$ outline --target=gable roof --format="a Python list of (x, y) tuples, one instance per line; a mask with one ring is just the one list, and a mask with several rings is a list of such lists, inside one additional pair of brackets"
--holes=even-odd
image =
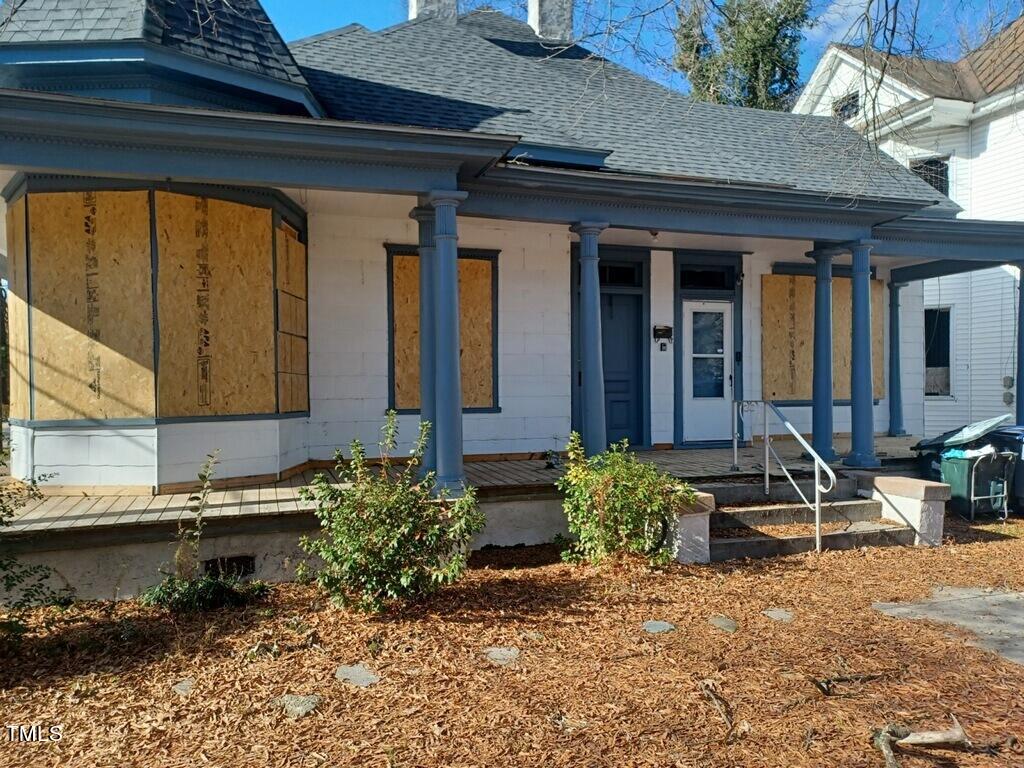
[[(0, 8), (0, 44), (96, 43), (141, 41), (158, 45), (185, 54), (304, 87), (305, 81), (288, 48), (258, 0), (209, 0), (195, 7), (191, 0), (6, 0)], [(199, 6), (209, 17), (200, 17), (195, 10)]]
[(870, 48), (845, 44), (832, 44), (836, 48), (879, 70), (885, 69), (889, 76), (923, 92), (926, 96), (966, 101), (979, 101), (998, 92), (1020, 85), (1024, 77), (1024, 16), (1017, 19), (981, 46), (958, 60), (952, 61), (924, 57), (889, 54)]
[(461, 16), (455, 24), (427, 17), (374, 33), (356, 24), (292, 43), (290, 47), (316, 96), (334, 118), (352, 121), (518, 134), (528, 144), (608, 151), (605, 171), (770, 187), (828, 195), (941, 202), (942, 196), (837, 119), (717, 105), (696, 101), (602, 58), (577, 45), (566, 47), (542, 40), (525, 24), (498, 12), (482, 10)]

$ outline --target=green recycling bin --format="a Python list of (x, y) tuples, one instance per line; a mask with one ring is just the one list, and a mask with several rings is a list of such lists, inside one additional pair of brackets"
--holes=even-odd
[(1005, 516), (1009, 496), (1012, 492), (1012, 481), (1016, 460), (1015, 453), (987, 453), (979, 456), (943, 456), (941, 460), (942, 481), (950, 486), (951, 492), (950, 509), (963, 516), (967, 516), (973, 521), (976, 514), (997, 514)]

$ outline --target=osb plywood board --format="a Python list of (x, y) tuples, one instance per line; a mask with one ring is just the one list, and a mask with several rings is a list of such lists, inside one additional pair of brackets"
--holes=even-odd
[(276, 411), (272, 217), (270, 210), (229, 202), (157, 191), (156, 206), (159, 264), (158, 297), (160, 321), (159, 416), (164, 417), (264, 414)]
[[(762, 397), (769, 400), (811, 400), (813, 392), (813, 352), (814, 278), (809, 276), (765, 275), (762, 279)], [(851, 280), (847, 278), (833, 278), (833, 394), (836, 399), (848, 399), (850, 395), (852, 330)], [(872, 334), (873, 390), (876, 398), (884, 398), (884, 295), (881, 281), (873, 280), (871, 285), (872, 297)]]
[(28, 306), (26, 260), (26, 229), (25, 225), (26, 201), (24, 196), (6, 209), (6, 225), (8, 264), (8, 328), (10, 388), (10, 414), (12, 418), (26, 420), (30, 417), (28, 326)]
[[(493, 386), (493, 351), (492, 260), (459, 258), (461, 372), (463, 407), (494, 407)], [(419, 407), (419, 260), (417, 256), (395, 255), (393, 259), (393, 325), (395, 406), (401, 409), (415, 409)]]
[(304, 375), (308, 374), (307, 349), (307, 343), (306, 339), (284, 333), (278, 333), (278, 368), (279, 372)]
[(137, 418), (154, 416), (153, 331), (149, 197), (146, 191), (125, 192), (72, 192), (29, 195), (29, 242), (31, 265), (33, 381), (35, 393), (35, 419), (46, 420)]
[(307, 278), (306, 253), (306, 246), (298, 240), (297, 234), (288, 226), (278, 228), (276, 233), (277, 243), (277, 288), (300, 298), (306, 298), (307, 293), (306, 282)]
[(279, 290), (277, 294), (278, 302), (278, 329), (283, 332), (298, 336), (304, 337), (308, 336), (307, 309), (306, 301)]
[(309, 410), (308, 393), (308, 380), (306, 376), (281, 372), (278, 376), (279, 382), (280, 412), (285, 413), (304, 412)]

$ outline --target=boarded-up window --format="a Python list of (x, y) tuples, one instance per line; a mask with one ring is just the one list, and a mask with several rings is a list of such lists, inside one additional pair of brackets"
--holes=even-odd
[[(494, 382), (496, 367), (495, 355), (496, 259), (492, 256), (484, 257), (467, 254), (459, 257), (461, 373), (463, 404), (465, 408), (493, 408), (497, 406)], [(419, 259), (416, 254), (393, 254), (392, 258), (392, 335), (393, 401), (396, 408), (402, 410), (418, 410), (420, 405), (420, 386)]]
[[(762, 398), (774, 401), (808, 401), (812, 398), (814, 314), (814, 278), (810, 276), (764, 275), (762, 281)], [(835, 399), (850, 399), (852, 318), (852, 281), (848, 278), (833, 278), (833, 394)], [(884, 398), (884, 298), (882, 281), (871, 280), (873, 393), (876, 399)]]
[(149, 192), (88, 191), (29, 194), (29, 235), (31, 266), (31, 314), (34, 402), (35, 420), (111, 419), (153, 417), (155, 404), (153, 368), (153, 329)]
[(278, 326), (278, 368), (279, 412), (284, 413), (306, 412), (309, 408), (308, 389), (308, 339), (306, 247), (300, 240), (295, 230), (283, 224), (276, 232), (276, 287)]
[(273, 300), (273, 227), (271, 210), (236, 203), (158, 191), (156, 195), (157, 242), (159, 257), (158, 297), (160, 322), (159, 417), (267, 414), (276, 412), (274, 307)]

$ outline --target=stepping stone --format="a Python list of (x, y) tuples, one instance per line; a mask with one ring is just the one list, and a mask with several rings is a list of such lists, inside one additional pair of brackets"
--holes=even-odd
[(282, 709), (287, 716), (293, 719), (298, 719), (304, 717), (314, 711), (321, 702), (321, 697), (317, 695), (295, 695), (287, 694), (270, 701), (271, 705)]
[(790, 612), (781, 608), (770, 608), (762, 612), (766, 617), (778, 622), (789, 623), (793, 621), (794, 615)]
[(170, 687), (175, 693), (183, 697), (188, 696), (192, 691), (196, 682), (194, 678), (190, 677), (182, 680)]
[(338, 667), (335, 674), (335, 678), (339, 681), (361, 688), (367, 688), (379, 682), (380, 678), (373, 670), (362, 664), (352, 665), (353, 666), (343, 665)]
[(483, 654), (485, 658), (493, 664), (500, 666), (507, 666), (518, 660), (520, 653), (518, 648), (512, 647), (491, 647), (484, 649)]
[(724, 615), (714, 615), (709, 620), (712, 625), (728, 633), (733, 633), (737, 631), (738, 625), (736, 621)]
[(675, 630), (675, 625), (667, 621), (655, 620), (644, 621), (643, 630), (649, 634), (658, 634), (670, 632)]

